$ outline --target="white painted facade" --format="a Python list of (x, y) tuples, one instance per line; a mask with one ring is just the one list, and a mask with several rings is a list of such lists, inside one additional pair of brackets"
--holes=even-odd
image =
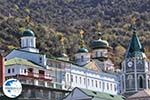
[(18, 49), (14, 50), (5, 57), (7, 61), (8, 60), (11, 59), (15, 57), (26, 59), (35, 63), (39, 65), (47, 67), (46, 66), (46, 62), (47, 60), (46, 55), (41, 54), (37, 53), (27, 52), (29, 51), (19, 50), (20, 49), (16, 50)]
[[(31, 66), (21, 65), (15, 64), (17, 65), (12, 65), (6, 66), (5, 71), (5, 76), (7, 77), (11, 77), (9, 78), (13, 77), (17, 77), (19, 78), (21, 83), (24, 84), (28, 84), (40, 86), (41, 85), (40, 82), (40, 77), (44, 78), (42, 79), (52, 80), (51, 73), (51, 71), (45, 69), (39, 66), (35, 67)], [(48, 83), (47, 81), (43, 81), (43, 84), (42, 85), (46, 87), (48, 87), (47, 83)], [(32, 73), (33, 75), (31, 76), (28, 70), (30, 69), (33, 69), (33, 73)], [(45, 74), (41, 76), (39, 72), (39, 71), (43, 71), (44, 73)], [(32, 79), (32, 83), (31, 81)]]
[(90, 62), (91, 58), (91, 54), (89, 53), (76, 53), (75, 56), (75, 60), (76, 64), (80, 65), (81, 66), (82, 66)]
[(21, 48), (32, 47), (32, 48), (36, 48), (36, 37), (32, 36), (24, 36), (26, 37), (21, 37)]
[(108, 56), (108, 50), (106, 49), (96, 49), (92, 50), (92, 58), (105, 57), (107, 58)]
[[(21, 39), (21, 49), (18, 49), (14, 50), (5, 57), (7, 61), (8, 60), (11, 59), (15, 57), (26, 59), (35, 63), (41, 66), (42, 66), (46, 67), (46, 63), (47, 59), (46, 60), (46, 55), (42, 54), (40, 54), (38, 49), (36, 47), (36, 37), (33, 35), (29, 36), (31, 35), (27, 36), (22, 36)], [(29, 33), (32, 32), (30, 33), (35, 34), (31, 31), (29, 31)]]
[[(12, 59), (15, 57), (25, 59), (34, 63), (37, 65), (41, 66), (39, 67), (34, 67), (33, 69), (33, 73), (39, 73), (39, 69), (42, 68), (45, 72), (45, 76), (51, 76), (53, 77), (53, 81), (50, 83), (53, 83), (53, 87), (56, 88), (59, 86), (60, 89), (71, 90), (76, 87), (83, 88), (95, 91), (103, 92), (112, 94), (117, 95), (119, 92), (119, 80), (117, 76), (112, 74), (97, 71), (93, 71), (89, 69), (80, 66), (87, 64), (91, 61), (91, 54), (89, 53), (77, 53), (75, 56), (76, 60), (76, 64), (74, 64), (68, 61), (64, 61), (59, 59), (51, 60), (48, 61), (46, 57), (46, 55), (38, 53), (40, 52), (35, 50), (37, 50), (35, 44), (36, 44), (35, 39), (35, 37), (31, 36), (33, 37), (22, 37), (21, 40), (21, 49), (18, 49), (14, 50), (11, 52), (5, 57), (7, 61), (8, 60)], [(18, 65), (16, 64), (17, 65), (7, 66), (6, 69), (6, 76), (23, 75), (27, 76), (28, 75), (26, 70), (31, 66)], [(107, 57), (108, 51), (107, 49), (97, 49), (99, 50), (94, 50), (92, 51), (94, 59), (96, 57)], [(35, 77), (31, 80), (23, 80), (27, 82), (27, 83), (31, 83), (35, 85), (36, 85), (40, 84), (44, 82), (45, 85), (43, 86), (48, 86), (49, 83), (35, 79), (34, 78), (38, 78), (38, 74), (33, 75), (33, 77)], [(113, 67), (113, 66), (112, 62), (109, 61), (105, 63), (103, 61), (102, 64), (106, 64), (107, 63), (109, 68)], [(49, 79), (51, 77), (45, 77), (46, 79), (48, 78)], [(11, 72), (7, 73), (9, 69), (10, 71)]]
[(110, 74), (101, 72), (102, 73), (96, 73), (95, 71), (91, 71), (87, 69), (83, 68), (76, 68), (79, 66), (73, 65), (71, 66), (73, 67), (67, 68), (65, 70), (65, 77), (63, 81), (62, 80), (63, 88), (64, 89), (71, 90), (76, 87), (83, 88), (95, 91), (103, 92), (112, 94), (116, 95), (121, 91), (117, 90), (120, 88), (119, 87), (118, 77), (115, 75)]

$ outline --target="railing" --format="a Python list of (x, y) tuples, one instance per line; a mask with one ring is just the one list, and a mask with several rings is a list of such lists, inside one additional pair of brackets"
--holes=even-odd
[(17, 74), (16, 76), (27, 78), (36, 79), (40, 79), (46, 81), (44, 80), (48, 81), (52, 81), (52, 77), (47, 76), (49, 75), (44, 75), (36, 73), (33, 73), (31, 74), (26, 75), (22, 74)]

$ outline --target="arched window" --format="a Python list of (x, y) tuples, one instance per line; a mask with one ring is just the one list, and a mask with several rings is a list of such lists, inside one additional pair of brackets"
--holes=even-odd
[(150, 79), (148, 79), (148, 88), (150, 88)]
[(84, 56), (82, 55), (81, 57), (81, 61), (84, 61)]
[(132, 85), (133, 76), (132, 75), (128, 75), (127, 79), (129, 83), (128, 84), (129, 86), (127, 87), (131, 88), (132, 88), (133, 83)]
[(139, 77), (138, 75), (139, 84), (139, 88), (143, 88), (144, 86), (143, 85), (143, 81), (144, 79), (142, 75), (140, 75)]

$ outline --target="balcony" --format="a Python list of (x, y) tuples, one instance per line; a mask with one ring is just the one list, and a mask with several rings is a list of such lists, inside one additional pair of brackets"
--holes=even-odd
[(28, 80), (29, 79), (35, 79), (45, 81), (52, 81), (52, 77), (41, 74), (37, 73), (28, 73), (27, 75), (21, 74), (16, 74), (15, 77), (17, 76), (19, 78)]

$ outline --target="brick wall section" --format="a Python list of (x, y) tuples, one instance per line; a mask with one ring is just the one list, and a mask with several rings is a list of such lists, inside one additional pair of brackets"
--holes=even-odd
[(5, 73), (4, 60), (3, 56), (0, 54), (0, 88), (2, 86), (5, 80)]

